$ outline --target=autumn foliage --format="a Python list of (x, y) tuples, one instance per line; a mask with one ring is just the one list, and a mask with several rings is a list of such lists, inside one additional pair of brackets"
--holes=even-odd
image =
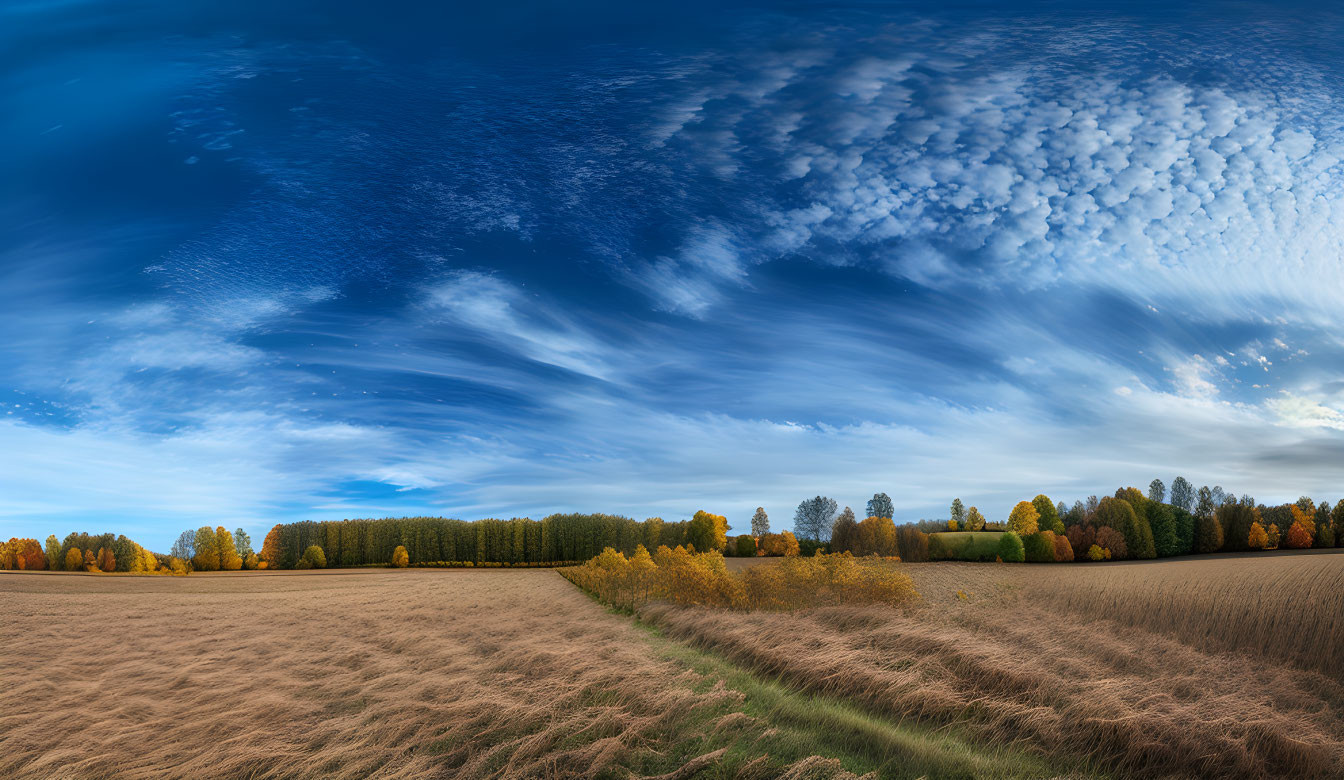
[(636, 610), (653, 600), (665, 600), (676, 604), (742, 610), (782, 610), (830, 604), (905, 604), (918, 597), (910, 578), (879, 558), (858, 559), (847, 553), (784, 557), (779, 561), (754, 565), (739, 572), (729, 572), (721, 555), (716, 552), (692, 553), (684, 547), (661, 547), (652, 555), (641, 545), (631, 557), (609, 548), (585, 564), (559, 570), (562, 575), (601, 600), (620, 609)]

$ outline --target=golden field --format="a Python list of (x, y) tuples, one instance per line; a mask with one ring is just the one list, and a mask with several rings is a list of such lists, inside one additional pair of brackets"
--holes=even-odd
[(200, 575), (182, 578), (30, 573), (0, 574), (0, 667), (5, 670), (6, 704), (0, 711), (0, 777), (275, 778), (340, 777), (847, 777), (850, 772), (884, 777), (1089, 776), (1344, 776), (1344, 672), (1340, 658), (1344, 554), (1191, 559), (1091, 565), (893, 564), (911, 576), (922, 597), (913, 608), (870, 605), (755, 612), (650, 604), (635, 618), (610, 611), (550, 570), (368, 570)]
[(884, 774), (916, 776), (947, 768), (958, 774), (1025, 774), (1034, 766), (1013, 750), (982, 751), (942, 734), (872, 723), (844, 707), (810, 700), (660, 640), (628, 617), (610, 613), (551, 570), (427, 571), (381, 569), (301, 573), (236, 573), (167, 578), (80, 574), (16, 573), (0, 575), (0, 668), (5, 669), (6, 703), (0, 710), (0, 777), (65, 778), (335, 778), (692, 776), (702, 769), (744, 777), (844, 778), (839, 762), (812, 754), (836, 748), (825, 737), (847, 728), (855, 747), (840, 755), (860, 770), (901, 762)]

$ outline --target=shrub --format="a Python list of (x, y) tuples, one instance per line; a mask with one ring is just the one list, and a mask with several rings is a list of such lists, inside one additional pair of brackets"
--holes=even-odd
[(243, 565), (246, 570), (256, 570), (263, 564), (256, 553), (249, 553), (243, 560)]
[(1024, 550), (1025, 561), (1032, 562), (1054, 562), (1054, 542), (1055, 536), (1053, 532), (1046, 530), (1020, 537)]
[(948, 530), (954, 532), (959, 530), (958, 523), (956, 519), (949, 519), (947, 524)]
[[(998, 557), (1005, 562), (1024, 562), (1025, 554), (1023, 542), (1020, 536), (1012, 531), (1007, 531), (999, 538)], [(1021, 502), (1029, 506), (1029, 502)]]
[(735, 551), (737, 556), (742, 557), (751, 557), (755, 555), (757, 546), (755, 538), (750, 535), (743, 535), (737, 537), (735, 543)]
[(902, 560), (909, 562), (923, 562), (929, 560), (929, 536), (912, 524), (903, 524), (897, 528), (896, 538), (898, 554)]
[(1055, 536), (1054, 543), (1054, 560), (1057, 562), (1069, 562), (1073, 561), (1075, 557), (1074, 550), (1067, 535), (1060, 534)]
[(1253, 522), (1248, 533), (1247, 548), (1253, 550), (1264, 549), (1268, 544), (1268, 536), (1262, 525), (1258, 522)]
[(1302, 549), (1311, 548), (1313, 541), (1312, 534), (1301, 521), (1294, 521), (1284, 539), (1284, 545), (1289, 548), (1298, 549)]
[(295, 568), (307, 569), (316, 568), (326, 568), (326, 558), (323, 549), (317, 545), (310, 545), (304, 552)]
[(673, 549), (663, 546), (651, 557), (641, 545), (630, 558), (610, 548), (582, 565), (559, 570), (562, 575), (601, 600), (617, 608), (634, 610), (653, 599), (666, 599), (678, 604), (737, 609), (787, 609), (830, 604), (903, 603), (917, 597), (910, 578), (880, 561), (857, 559), (848, 553), (787, 556), (776, 562), (754, 566), (737, 573), (729, 572), (718, 552), (694, 553), (681, 546)]
[(257, 570), (265, 570), (269, 568), (269, 563), (264, 560), (259, 560), (257, 566)]
[(1088, 559), (1092, 561), (1101, 561), (1106, 559), (1109, 557), (1106, 552), (1099, 546), (1093, 543), (1088, 550), (1087, 555)]
[(409, 566), (409, 556), (405, 547), (399, 544), (394, 550), (391, 562), (392, 566), (398, 568), (405, 568)]

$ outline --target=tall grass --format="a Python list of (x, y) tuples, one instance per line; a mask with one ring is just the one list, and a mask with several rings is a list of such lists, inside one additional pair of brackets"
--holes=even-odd
[[(1199, 561), (1205, 566), (1162, 573), (1163, 566), (1190, 566), (1183, 562), (1083, 567), (1032, 567), (947, 563), (908, 567), (929, 606), (901, 612), (879, 607), (832, 607), (791, 613), (732, 615), (662, 603), (648, 606), (640, 614), (669, 634), (805, 690), (836, 696), (882, 716), (976, 729), (988, 743), (1026, 745), (1044, 755), (1077, 755), (1124, 776), (1344, 776), (1344, 685), (1312, 669), (1328, 665), (1312, 656), (1337, 657), (1338, 574), (1344, 555), (1258, 560), (1267, 568), (1246, 570), (1247, 560)], [(1264, 583), (1242, 584), (1247, 575), (1264, 578)], [(1077, 574), (1055, 578), (1053, 571), (1067, 568)]]

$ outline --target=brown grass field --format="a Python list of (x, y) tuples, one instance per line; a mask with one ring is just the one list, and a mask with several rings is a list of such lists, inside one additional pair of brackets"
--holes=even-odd
[[(662, 641), (628, 617), (610, 613), (551, 570), (441, 571), (356, 570), (344, 572), (193, 575), (185, 578), (33, 573), (0, 574), (0, 668), (4, 669), (5, 705), (0, 710), (0, 778), (68, 778), (332, 778), (689, 776), (704, 768), (713, 776), (823, 778), (850, 776), (826, 752), (862, 770), (898, 761), (909, 770), (882, 773), (913, 776), (944, 771), (964, 776), (1038, 771), (1028, 757), (1009, 750), (983, 751), (942, 734), (874, 724), (844, 707), (813, 701)], [(830, 739), (844, 729), (855, 748), (847, 752)]]
[(918, 608), (830, 607), (787, 613), (741, 613), (653, 604), (636, 620), (605, 609), (550, 570), (240, 573), (173, 578), (26, 573), (0, 574), (0, 669), (4, 670), (5, 704), (0, 710), (0, 777), (400, 778), (405, 777), (847, 777), (851, 771), (885, 777), (1218, 776), (1344, 776), (1343, 554), (1076, 565), (922, 564), (904, 566), (924, 596)]

